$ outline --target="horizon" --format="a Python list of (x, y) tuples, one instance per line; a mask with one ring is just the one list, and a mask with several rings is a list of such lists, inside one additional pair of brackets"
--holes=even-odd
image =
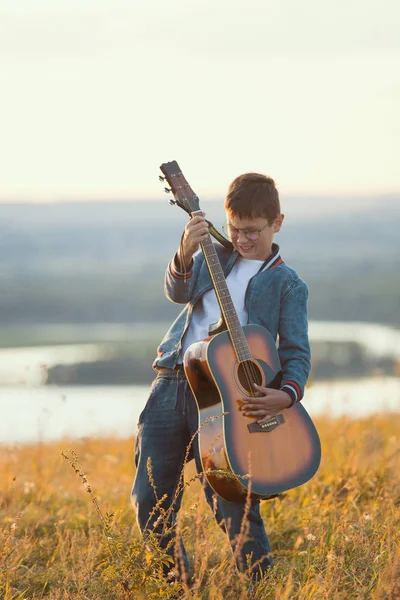
[[(287, 222), (311, 220), (316, 221), (333, 217), (337, 220), (345, 216), (349, 218), (358, 218), (364, 215), (373, 219), (392, 218), (400, 212), (400, 193), (398, 194), (364, 195), (339, 196), (335, 195), (320, 195), (308, 196), (304, 194), (290, 194), (280, 197), (282, 213), (286, 216)], [(169, 215), (173, 218), (174, 211), (177, 219), (186, 214), (179, 208), (169, 206), (169, 196), (161, 192), (159, 197), (147, 198), (109, 198), (75, 199), (68, 201), (58, 201), (34, 202), (30, 201), (12, 202), (0, 202), (0, 217), (6, 224), (8, 218), (28, 223), (32, 218), (56, 218), (59, 213), (66, 215), (82, 209), (88, 217), (93, 209), (98, 211), (97, 217), (108, 218), (112, 215), (130, 215), (130, 210), (135, 211), (135, 205), (141, 206), (140, 211), (146, 211), (146, 206), (151, 205), (157, 206), (157, 213), (162, 219)], [(200, 198), (200, 204), (207, 216), (216, 226), (225, 213), (223, 206), (223, 197), (218, 198)]]
[[(399, 209), (400, 192), (368, 194), (355, 193), (349, 194), (317, 193), (310, 194), (304, 193), (288, 193), (284, 194), (280, 193), (280, 199), (283, 213), (287, 212), (308, 214), (315, 212), (317, 216), (333, 212), (339, 208), (343, 213), (351, 213), (357, 210), (367, 212), (377, 207), (381, 210), (386, 209)], [(60, 197), (51, 199), (20, 199), (12, 201), (0, 198), (0, 207), (51, 207), (55, 207), (109, 205), (126, 205), (138, 203), (153, 203), (167, 204), (172, 195), (167, 195), (161, 190), (159, 196), (134, 198), (130, 197), (94, 196), (87, 198), (83, 197), (65, 198)], [(225, 195), (200, 197), (200, 202), (213, 205), (222, 205)], [(303, 206), (298, 207), (299, 200)], [(322, 206), (320, 201), (326, 201)]]
[[(8, 199), (0, 197), (0, 205), (26, 205), (35, 204), (40, 205), (75, 204), (100, 203), (107, 203), (111, 202), (120, 203), (124, 203), (148, 201), (164, 201), (169, 199), (162, 189), (158, 196), (145, 194), (135, 197), (131, 194), (127, 195), (109, 194), (102, 193), (97, 195), (93, 193), (86, 195), (79, 195), (73, 196), (61, 194), (54, 194), (49, 197), (43, 196), (38, 197), (33, 195), (28, 197), (20, 196)], [(299, 192), (293, 191), (283, 191), (279, 189), (280, 198), (308, 198), (312, 200), (316, 200), (320, 198), (329, 199), (350, 199), (359, 200), (368, 198), (372, 200), (375, 199), (397, 199), (400, 195), (400, 187), (399, 190), (387, 191), (352, 192), (314, 191), (310, 192), (304, 191)], [(200, 200), (208, 202), (219, 202), (225, 198), (226, 189), (218, 194), (216, 193), (203, 194)]]

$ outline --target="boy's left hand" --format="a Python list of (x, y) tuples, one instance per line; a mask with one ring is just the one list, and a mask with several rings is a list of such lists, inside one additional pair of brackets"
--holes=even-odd
[(255, 387), (262, 396), (256, 397), (244, 396), (241, 401), (243, 404), (240, 409), (245, 417), (258, 417), (257, 422), (261, 424), (266, 422), (270, 418), (278, 414), (281, 410), (289, 408), (291, 405), (292, 400), (289, 394), (284, 391), (264, 387), (254, 384)]

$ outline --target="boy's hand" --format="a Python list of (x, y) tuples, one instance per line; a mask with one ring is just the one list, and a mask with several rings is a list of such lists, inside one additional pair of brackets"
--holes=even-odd
[(292, 400), (289, 394), (284, 391), (264, 387), (254, 384), (255, 387), (262, 396), (256, 397), (245, 396), (241, 401), (242, 405), (240, 409), (245, 417), (257, 417), (257, 423), (264, 423), (284, 409), (290, 408)]
[(208, 232), (208, 225), (204, 217), (205, 213), (203, 211), (203, 216), (194, 216), (187, 224), (184, 231), (183, 244), (183, 248), (186, 261), (190, 262), (194, 253), (198, 250), (199, 244), (206, 239)]

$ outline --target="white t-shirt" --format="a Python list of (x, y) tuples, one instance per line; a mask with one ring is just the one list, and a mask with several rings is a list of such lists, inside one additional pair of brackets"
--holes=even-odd
[[(191, 323), (183, 339), (181, 353), (177, 362), (182, 362), (184, 354), (188, 347), (193, 343), (203, 339), (209, 337), (209, 326), (219, 321), (221, 313), (214, 289), (212, 289), (204, 294), (197, 302), (193, 311)], [(248, 314), (245, 305), (245, 293), (250, 280), (260, 269), (265, 261), (258, 260), (246, 259), (242, 257), (238, 257), (232, 269), (226, 279), (227, 286), (228, 288), (241, 325), (247, 324), (248, 320)]]

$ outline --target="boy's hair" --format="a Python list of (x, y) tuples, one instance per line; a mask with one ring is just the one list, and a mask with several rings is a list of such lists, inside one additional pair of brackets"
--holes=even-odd
[(229, 186), (224, 205), (225, 210), (236, 216), (244, 218), (250, 218), (265, 217), (270, 222), (280, 214), (280, 207), (279, 194), (273, 179), (265, 175), (256, 173), (245, 173), (235, 178)]

